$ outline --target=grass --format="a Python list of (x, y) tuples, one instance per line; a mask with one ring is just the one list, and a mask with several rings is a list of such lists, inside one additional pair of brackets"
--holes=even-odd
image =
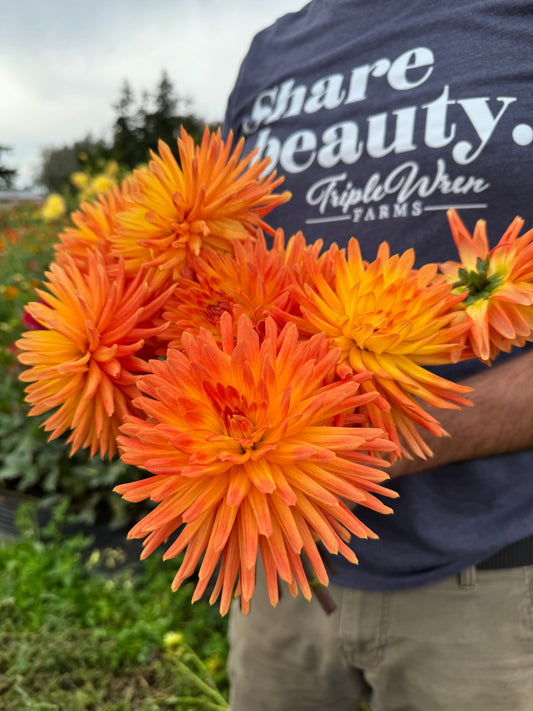
[(227, 709), (228, 683), (225, 668), (227, 651), (226, 620), (206, 603), (190, 604), (192, 584), (173, 594), (169, 588), (177, 563), (163, 564), (156, 556), (140, 566), (123, 565), (123, 551), (115, 549), (91, 549), (91, 540), (79, 534), (65, 538), (61, 531), (64, 514), (60, 510), (42, 531), (36, 525), (34, 516), (25, 508), (19, 517), (21, 539), (13, 542), (0, 541), (0, 711), (140, 711), (210, 709)]

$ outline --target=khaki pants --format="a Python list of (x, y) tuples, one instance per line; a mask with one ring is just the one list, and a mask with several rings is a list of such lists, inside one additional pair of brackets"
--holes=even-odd
[(367, 702), (373, 711), (533, 711), (533, 566), (503, 570), (478, 570), (474, 568), (436, 584), (399, 592), (367, 592), (330, 586), (331, 594), (339, 607), (328, 617), (317, 600), (305, 601), (301, 595), (293, 599), (285, 589), (276, 609), (268, 603), (264, 583), (260, 578), (250, 614), (243, 618), (237, 601), (231, 611), (229, 672), (231, 685), (231, 711), (355, 711)]

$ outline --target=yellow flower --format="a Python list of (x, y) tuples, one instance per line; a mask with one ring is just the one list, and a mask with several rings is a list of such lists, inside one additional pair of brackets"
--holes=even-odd
[(448, 216), (454, 240), (458, 249), (461, 262), (447, 262), (439, 266), (446, 280), (453, 288), (455, 293), (465, 298), (456, 306), (465, 313), (471, 325), (465, 357), (476, 357), (488, 363), (501, 351), (509, 352), (512, 346), (522, 346), (533, 338), (533, 229), (518, 237), (524, 221), (516, 216), (493, 249), (489, 250), (485, 221), (479, 219), (471, 236), (455, 210), (449, 210)]
[(102, 193), (110, 189), (115, 183), (112, 177), (106, 174), (99, 174), (94, 177), (90, 183), (89, 188), (92, 194)]
[(299, 343), (297, 326), (289, 324), (279, 333), (273, 319), (265, 319), (265, 336), (261, 339), (248, 318), (242, 315), (235, 330), (228, 311), (221, 316), (221, 346), (205, 328), (198, 335), (184, 334), (183, 352), (170, 348), (167, 361), (151, 361), (151, 374), (142, 377), (138, 387), (145, 394), (133, 403), (145, 412), (145, 418), (128, 417), (118, 441), (124, 462), (145, 468), (154, 476), (115, 487), (127, 500), (136, 502), (150, 498), (159, 505), (132, 528), (128, 537), (145, 538), (143, 557), (147, 556), (175, 532), (180, 532), (163, 557), (168, 560), (187, 549), (173, 584), (174, 591), (200, 564), (193, 602), (202, 596), (212, 576), (218, 575), (210, 603), (220, 598), (220, 611), (225, 615), (234, 592), (240, 595), (244, 613), (254, 592), (256, 560), (260, 551), (272, 605), (278, 601), (278, 577), (286, 581), (293, 596), (299, 588), (308, 599), (312, 593), (299, 556), (306, 553), (321, 584), (329, 580), (315, 542), (320, 539), (328, 551), (356, 562), (354, 553), (346, 544), (352, 534), (363, 538), (376, 536), (346, 507), (345, 500), (388, 514), (391, 510), (374, 495), (395, 496), (393, 492), (379, 484), (387, 475), (373, 467), (386, 465), (377, 455), (394, 447), (379, 429), (335, 426), (336, 417), (370, 399), (358, 393), (358, 378), (330, 384), (329, 376), (338, 356), (321, 334)]
[(324, 332), (341, 351), (336, 373), (342, 378), (351, 373), (370, 373), (373, 377), (360, 386), (368, 392), (376, 390), (381, 396), (361, 409), (368, 414), (372, 424), (385, 430), (393, 441), (400, 445), (400, 434), (404, 441), (403, 454), (409, 456), (409, 449), (420, 457), (431, 456), (431, 451), (415, 427), (420, 425), (438, 436), (445, 433), (439, 423), (424, 410), (419, 401), (438, 407), (454, 408), (470, 403), (461, 396), (469, 389), (437, 376), (424, 367), (458, 361), (464, 346), (464, 334), (469, 324), (451, 309), (461, 297), (452, 297), (450, 285), (433, 283), (438, 266), (429, 263), (419, 270), (413, 269), (414, 259), (413, 249), (391, 257), (387, 243), (381, 243), (375, 261), (369, 264), (363, 261), (357, 240), (351, 239), (346, 253), (334, 244), (330, 249), (334, 267), (333, 276), (326, 279), (316, 260), (308, 258), (305, 263), (311, 282), (298, 291), (303, 318), (293, 318), (304, 333)]
[(164, 636), (163, 641), (164, 647), (167, 652), (173, 652), (177, 649), (181, 647), (185, 642), (185, 638), (183, 633), (173, 632), (167, 632)]
[(125, 258), (128, 273), (134, 273), (143, 265), (158, 267), (161, 279), (177, 279), (190, 256), (199, 254), (201, 247), (207, 246), (220, 251), (231, 251), (234, 243), (248, 239), (258, 226), (272, 232), (262, 219), (273, 207), (290, 199), (288, 193), (277, 195), (272, 192), (283, 180), (272, 174), (267, 177), (260, 177), (269, 161), (264, 160), (251, 163), (253, 154), (241, 160), (243, 141), (239, 142), (232, 152), (232, 136), (225, 142), (221, 140), (220, 131), (211, 135), (206, 127), (200, 146), (195, 146), (193, 140), (183, 129), (178, 143), (180, 166), (164, 142), (159, 142), (159, 155), (153, 154), (148, 170), (134, 171), (140, 188), (132, 193), (133, 207), (118, 216), (119, 228), (112, 238), (115, 255)]
[(211, 674), (213, 674), (220, 670), (224, 669), (225, 665), (223, 659), (219, 655), (215, 655), (208, 658), (205, 662), (205, 666), (207, 671)]
[(71, 183), (80, 191), (87, 187), (89, 181), (89, 177), (87, 173), (81, 171), (77, 171), (72, 173), (70, 177)]
[(47, 198), (40, 212), (42, 218), (48, 221), (53, 221), (65, 215), (66, 211), (66, 207), (65, 202), (62, 196), (56, 193), (51, 193)]
[(114, 160), (109, 160), (105, 167), (104, 174), (112, 178), (116, 178), (119, 172), (119, 166), (118, 162)]

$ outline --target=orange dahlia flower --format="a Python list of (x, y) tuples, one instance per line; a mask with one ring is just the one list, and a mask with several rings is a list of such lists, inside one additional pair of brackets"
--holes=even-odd
[(268, 159), (252, 163), (256, 151), (242, 160), (243, 138), (232, 151), (232, 135), (224, 143), (219, 132), (211, 135), (206, 127), (200, 146), (195, 146), (193, 139), (182, 129), (178, 143), (180, 166), (164, 142), (159, 142), (159, 155), (153, 153), (149, 169), (134, 171), (140, 189), (132, 193), (133, 207), (119, 216), (120, 225), (112, 240), (115, 254), (125, 259), (128, 273), (134, 273), (144, 264), (157, 267), (166, 278), (177, 279), (190, 254), (197, 255), (204, 245), (220, 251), (231, 251), (234, 243), (249, 238), (258, 227), (271, 232), (263, 218), (272, 208), (290, 199), (290, 193), (274, 194), (273, 190), (283, 181), (282, 177), (276, 178), (274, 173), (266, 177), (260, 177), (268, 164)]
[(28, 383), (26, 400), (33, 406), (29, 415), (38, 415), (55, 410), (44, 422), (44, 429), (51, 433), (50, 439), (56, 438), (68, 430), (72, 430), (67, 442), (72, 444), (71, 454), (80, 448), (90, 447), (91, 456), (99, 451), (102, 456), (108, 451), (111, 457), (116, 450), (116, 435), (125, 415), (132, 412), (131, 399), (138, 394), (135, 385), (137, 375), (147, 370), (146, 363), (137, 356), (145, 340), (160, 329), (149, 322), (168, 297), (167, 292), (154, 299), (148, 285), (139, 278), (128, 284), (123, 265), (117, 265), (117, 275), (111, 278), (105, 267), (105, 258), (99, 253), (87, 254), (87, 273), (82, 273), (73, 258), (63, 254), (62, 264), (53, 264), (47, 274), (47, 291), (37, 290), (41, 301), (27, 305), (26, 310), (42, 328), (24, 333), (16, 345), (22, 352), (19, 356), (20, 362), (30, 367), (20, 375), (21, 380)]
[(211, 603), (221, 595), (220, 610), (225, 615), (234, 592), (240, 594), (243, 611), (247, 611), (254, 589), (256, 558), (260, 551), (272, 605), (278, 601), (278, 575), (296, 596), (299, 587), (307, 599), (312, 595), (299, 554), (306, 553), (321, 584), (329, 581), (315, 542), (320, 539), (329, 552), (356, 562), (355, 554), (346, 544), (351, 535), (376, 537), (346, 506), (343, 499), (386, 513), (391, 511), (374, 494), (396, 495), (378, 484), (387, 476), (375, 467), (386, 464), (374, 454), (390, 450), (393, 445), (375, 428), (333, 426), (335, 417), (374, 397), (358, 393), (357, 377), (328, 385), (324, 384), (338, 357), (321, 334), (299, 343), (297, 327), (289, 323), (279, 334), (274, 321), (267, 318), (262, 341), (247, 316), (240, 317), (236, 330), (228, 311), (221, 316), (221, 346), (205, 328), (197, 336), (187, 331), (183, 338), (183, 352), (170, 348), (167, 361), (151, 361), (152, 372), (138, 381), (144, 395), (134, 402), (146, 414), (146, 419), (130, 416), (122, 427), (119, 444), (123, 461), (146, 468), (154, 476), (115, 487), (127, 500), (136, 502), (149, 498), (160, 503), (130, 531), (129, 537), (145, 538), (143, 558), (180, 529), (163, 558), (170, 559), (187, 549), (172, 586), (174, 590), (200, 566), (193, 601), (200, 599), (219, 565)]
[(449, 210), (448, 217), (454, 240), (459, 252), (460, 262), (447, 262), (439, 266), (446, 280), (453, 288), (455, 293), (465, 297), (456, 307), (464, 311), (471, 325), (468, 340), (469, 350), (465, 353), (466, 357), (476, 357), (488, 363), (501, 351), (509, 352), (513, 344), (520, 347), (532, 339), (533, 325), (533, 229), (518, 237), (524, 221), (516, 216), (494, 248), (489, 250), (485, 220), (478, 220), (471, 236), (455, 210)]
[(167, 341), (170, 347), (181, 347), (181, 336), (184, 330), (191, 329), (196, 332), (201, 328), (208, 328), (220, 342), (220, 317), (224, 311), (228, 311), (234, 316), (235, 324), (241, 314), (247, 315), (257, 328), (261, 329), (264, 319), (275, 310), (291, 310), (291, 286), (295, 280), (302, 280), (302, 260), (305, 253), (316, 255), (320, 252), (321, 241), (307, 248), (302, 233), (292, 236), (285, 247), (283, 230), (277, 230), (272, 248), (268, 250), (263, 233), (258, 231), (256, 240), (248, 240), (234, 245), (234, 254), (223, 254), (206, 247), (199, 257), (194, 257), (191, 261), (196, 281), (181, 278), (178, 287), (167, 304), (163, 315), (170, 325), (160, 337)]
[(61, 263), (65, 254), (73, 258), (82, 270), (86, 270), (88, 252), (97, 251), (104, 255), (109, 266), (116, 261), (111, 255), (111, 245), (109, 239), (117, 227), (117, 214), (127, 209), (130, 204), (129, 199), (135, 180), (131, 177), (124, 180), (119, 188), (115, 185), (110, 189), (98, 195), (98, 199), (92, 203), (83, 202), (78, 210), (72, 213), (71, 218), (75, 226), (66, 228), (59, 236), (60, 241), (55, 247), (57, 261)]
[[(431, 456), (431, 451), (418, 432), (416, 424), (439, 436), (445, 433), (437, 420), (425, 411), (419, 401), (438, 407), (454, 408), (470, 403), (461, 396), (470, 389), (434, 375), (425, 367), (453, 362), (459, 358), (468, 326), (451, 308), (462, 297), (452, 297), (450, 285), (433, 283), (438, 266), (429, 264), (418, 270), (413, 269), (414, 252), (411, 248), (401, 255), (390, 256), (387, 242), (380, 245), (375, 261), (369, 264), (363, 261), (357, 240), (351, 239), (346, 252), (333, 245), (330, 249), (334, 263), (334, 277), (330, 284), (312, 259), (305, 262), (312, 282), (298, 292), (303, 318), (294, 319), (302, 332), (324, 332), (341, 353), (336, 371), (341, 378), (352, 373), (372, 373), (372, 379), (362, 383), (362, 388), (369, 392), (375, 389), (381, 397), (363, 406), (374, 426), (385, 430), (393, 441), (400, 447), (400, 434), (410, 450), (420, 457)], [(410, 456), (409, 450), (403, 446), (403, 455)]]

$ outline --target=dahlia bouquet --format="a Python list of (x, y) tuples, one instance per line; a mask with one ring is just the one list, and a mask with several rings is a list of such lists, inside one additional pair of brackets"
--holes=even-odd
[(385, 241), (372, 262), (364, 261), (355, 238), (343, 249), (307, 243), (302, 233), (287, 237), (264, 221), (270, 210), (290, 199), (288, 192), (275, 192), (284, 178), (265, 174), (266, 162), (242, 157), (243, 145), (206, 130), (199, 146), (183, 130), (178, 141), (179, 163), (163, 142), (149, 164), (72, 215), (73, 226), (59, 236), (55, 259), (27, 312), (40, 327), (24, 333), (18, 343), (31, 416), (46, 414), (44, 426), (52, 439), (67, 433), (72, 452), (87, 447), (92, 455), (115, 455), (148, 471), (148, 477), (115, 487), (130, 502), (150, 499), (157, 504), (128, 534), (144, 540), (143, 558), (166, 542), (165, 559), (182, 554), (173, 589), (196, 572), (195, 601), (208, 590), (224, 615), (236, 594), (245, 613), (253, 596), (256, 567), (262, 563), (272, 604), (278, 601), (278, 579), (285, 581), (291, 593), (311, 598), (308, 567), (321, 585), (329, 583), (319, 546), (358, 562), (348, 543), (352, 536), (377, 538), (353, 513), (354, 504), (390, 514), (382, 499), (396, 496), (385, 484), (387, 466), (401, 456), (432, 456), (420, 428), (439, 436), (446, 433), (426, 408), (457, 408), (468, 405), (468, 388), (433, 374), (428, 367), (476, 357), (489, 364), (496, 354), (533, 339), (533, 229), (519, 237), (523, 222), (517, 218), (491, 251), (482, 221), (470, 236), (455, 212), (448, 214), (460, 261), (414, 269), (414, 251), (392, 256)]

